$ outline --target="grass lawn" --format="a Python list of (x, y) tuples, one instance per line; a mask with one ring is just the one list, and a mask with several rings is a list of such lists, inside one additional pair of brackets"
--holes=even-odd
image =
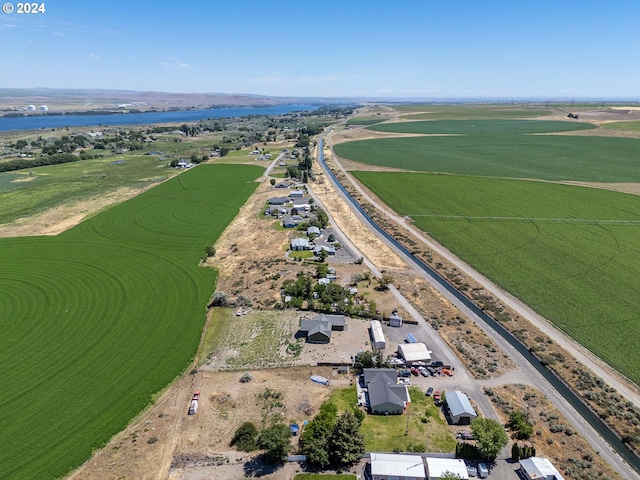
[(419, 227), (498, 284), (519, 298), (634, 381), (640, 384), (640, 359), (636, 354), (636, 344), (628, 339), (640, 338), (640, 322), (635, 314), (640, 297), (640, 197), (603, 190), (540, 182), (447, 175), (405, 173), (354, 172), (356, 176), (399, 214), (411, 216)]
[(640, 182), (640, 139), (558, 135), (491, 135), (487, 134), (446, 137), (425, 137), (391, 138), (351, 142), (335, 145), (336, 155), (361, 163), (414, 170), (469, 175), (556, 180), (574, 180), (604, 182)]
[(124, 203), (115, 206), (57, 236), (0, 239), (0, 254), (3, 264), (0, 280), (1, 330), (0, 361), (3, 371), (3, 387), (0, 391), (0, 470), (4, 479), (58, 478), (80, 464), (152, 401), (153, 395), (179, 375), (192, 359), (197, 348), (208, 301), (215, 287), (216, 273), (211, 269), (197, 267), (207, 245), (212, 245), (257, 185), (253, 180), (260, 175), (261, 169), (245, 166), (202, 166), (195, 168)]
[[(456, 441), (448, 430), (446, 423), (439, 410), (434, 404), (432, 397), (427, 397), (419, 388), (409, 387), (411, 402), (407, 413), (400, 415), (391, 415), (387, 416), (367, 414), (361, 426), (361, 432), (364, 436), (367, 451), (384, 452), (391, 452), (395, 450), (405, 451), (454, 452)], [(357, 397), (356, 386), (332, 391), (331, 399), (338, 407), (340, 411), (345, 410), (356, 404)], [(407, 418), (408, 420), (408, 436), (407, 433)]]
[(309, 250), (304, 250), (302, 251), (292, 251), (289, 253), (289, 257), (292, 258), (311, 258), (315, 256), (313, 252)]

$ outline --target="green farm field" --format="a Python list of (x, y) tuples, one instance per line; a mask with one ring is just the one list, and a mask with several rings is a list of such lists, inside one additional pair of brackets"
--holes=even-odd
[[(119, 155), (58, 165), (41, 167), (31, 169), (0, 173), (0, 202), (3, 206), (0, 210), (0, 224), (10, 222), (22, 216), (31, 216), (61, 204), (90, 197), (98, 197), (122, 188), (143, 188), (164, 181), (178, 172), (164, 166), (167, 161), (160, 161), (157, 156), (143, 155)], [(121, 160), (125, 163), (112, 164)]]
[(602, 127), (613, 130), (620, 130), (636, 132), (640, 132), (640, 121), (630, 121), (628, 122), (614, 122), (603, 124)]
[(80, 464), (152, 401), (153, 396), (184, 370), (196, 352), (205, 318), (207, 302), (215, 287), (216, 271), (197, 266), (206, 246), (213, 244), (254, 189), (262, 167), (202, 165), (182, 174), (126, 202), (111, 208), (57, 236), (0, 239), (2, 271), (0, 278), (0, 328), (0, 363), (3, 373), (3, 387), (0, 392), (0, 444), (0, 470), (4, 479), (58, 478)]
[(421, 173), (353, 172), (356, 177), (399, 214), (412, 216), (416, 225), (499, 285), (516, 296), (638, 384), (640, 384), (640, 360), (634, 339), (640, 337), (640, 323), (636, 314), (640, 288), (640, 200), (638, 196), (597, 189), (530, 181)]
[(532, 120), (478, 119), (470, 120), (442, 120), (387, 123), (368, 126), (369, 130), (384, 132), (420, 134), (482, 135), (515, 135), (574, 131), (596, 128), (590, 123), (575, 123), (564, 121)]
[(431, 104), (419, 105), (414, 104), (410, 105), (394, 105), (393, 108), (401, 113), (401, 118), (415, 120), (456, 119), (483, 119), (534, 118), (550, 114), (553, 111), (547, 108), (537, 107), (511, 106), (487, 105), (437, 105)]
[(337, 144), (334, 148), (337, 155), (360, 163), (411, 170), (487, 176), (552, 180), (569, 180), (599, 182), (640, 182), (640, 139), (587, 136), (553, 135), (515, 135), (487, 134), (480, 135), (392, 138), (359, 141)]

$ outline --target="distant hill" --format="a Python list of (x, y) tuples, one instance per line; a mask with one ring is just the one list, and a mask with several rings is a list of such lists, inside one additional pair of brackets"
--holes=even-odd
[(33, 105), (39, 109), (40, 105), (47, 105), (50, 111), (107, 110), (120, 108), (127, 109), (147, 110), (152, 109), (172, 109), (203, 108), (237, 106), (267, 106), (296, 103), (323, 103), (336, 102), (336, 100), (287, 97), (274, 97), (246, 94), (200, 93), (174, 93), (149, 91), (145, 92), (121, 90), (83, 89), (61, 89), (39, 88), (28, 89), (6, 88), (0, 88), (0, 111), (12, 111), (26, 109), (28, 105)]

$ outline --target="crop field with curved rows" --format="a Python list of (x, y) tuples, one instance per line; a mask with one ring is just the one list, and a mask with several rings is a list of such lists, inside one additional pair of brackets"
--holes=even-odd
[(256, 187), (254, 180), (264, 171), (261, 167), (202, 165), (104, 212), (55, 237), (39, 237), (0, 239), (1, 272), (0, 277), (0, 366), (3, 378), (0, 394), (0, 470), (2, 478), (57, 478), (84, 461), (151, 401), (153, 395), (173, 380), (186, 366), (195, 353), (205, 318), (207, 302), (215, 287), (216, 271), (197, 266), (207, 245), (212, 245)]
[(634, 381), (640, 384), (640, 360), (635, 339), (640, 338), (640, 323), (636, 315), (640, 289), (640, 200), (638, 196), (604, 190), (542, 182), (420, 173), (382, 172), (351, 172), (399, 214), (411, 216), (416, 225), (503, 288), (509, 291)]
[[(640, 140), (635, 138), (542, 134), (514, 134), (505, 126), (514, 122), (502, 122), (504, 130), (500, 131), (495, 121), (490, 121), (491, 133), (448, 136), (422, 136), (354, 141), (335, 145), (334, 150), (337, 155), (360, 163), (412, 170), (467, 175), (553, 180), (566, 180), (604, 182), (640, 182), (640, 163), (638, 159)], [(453, 132), (464, 128), (462, 123), (451, 126), (451, 122), (412, 122), (423, 124), (433, 123), (441, 124), (443, 131)], [(527, 124), (549, 124), (553, 122), (528, 121)], [(574, 126), (579, 125), (565, 122), (554, 122)], [(400, 127), (411, 123), (399, 123)]]

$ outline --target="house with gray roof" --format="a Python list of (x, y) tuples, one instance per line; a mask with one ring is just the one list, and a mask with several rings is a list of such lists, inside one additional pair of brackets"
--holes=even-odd
[(332, 331), (344, 331), (346, 323), (344, 315), (328, 315), (322, 314), (314, 317), (310, 320), (302, 320), (300, 325), (299, 332), (304, 335), (309, 343), (329, 343), (331, 338)]
[(318, 236), (320, 235), (320, 231), (319, 227), (315, 226), (311, 226), (307, 228), (307, 234), (308, 236), (312, 234)]
[(284, 205), (288, 203), (290, 203), (290, 199), (287, 197), (273, 197), (268, 200), (268, 204), (271, 205)]
[(294, 251), (310, 250), (311, 249), (311, 245), (308, 239), (299, 237), (301, 238), (295, 238), (291, 240), (290, 247), (291, 250)]
[(294, 228), (297, 226), (298, 222), (293, 216), (289, 215), (288, 215), (284, 217), (283, 222), (283, 227), (286, 228)]
[(407, 405), (410, 401), (409, 393), (405, 385), (397, 384), (397, 375), (395, 369), (363, 369), (363, 380), (367, 389), (369, 405), (371, 413), (378, 414), (402, 414)]

